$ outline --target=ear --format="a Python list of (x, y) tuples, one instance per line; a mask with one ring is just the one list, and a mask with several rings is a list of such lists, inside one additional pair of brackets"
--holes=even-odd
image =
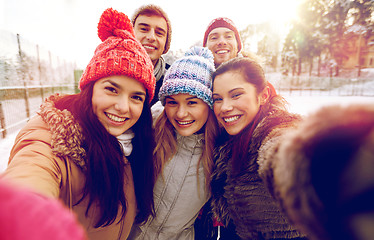
[(268, 86), (266, 86), (259, 95), (260, 106), (261, 105), (265, 105), (267, 102), (270, 96), (271, 90), (270, 92), (270, 87)]

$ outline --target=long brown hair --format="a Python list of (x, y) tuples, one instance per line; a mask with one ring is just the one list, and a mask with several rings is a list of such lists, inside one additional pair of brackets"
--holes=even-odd
[(260, 108), (252, 122), (239, 133), (231, 138), (235, 143), (232, 147), (233, 168), (234, 172), (238, 172), (242, 166), (243, 162), (247, 157), (248, 152), (253, 132), (262, 119), (269, 113), (270, 109), (276, 108), (286, 110), (286, 102), (283, 97), (277, 94), (273, 86), (266, 80), (263, 68), (261, 66), (257, 61), (247, 57), (236, 57), (220, 65), (213, 74), (213, 81), (219, 75), (233, 71), (240, 73), (248, 83), (253, 84), (256, 89), (256, 93), (260, 94), (268, 85), (270, 89), (270, 94), (269, 98), (265, 104), (260, 106)]
[[(176, 154), (177, 150), (177, 142), (175, 134), (173, 125), (169, 121), (164, 110), (157, 119), (155, 123), (155, 132), (156, 146), (154, 151), (154, 155), (156, 172), (156, 179), (160, 174), (162, 175), (163, 168), (168, 161)], [(204, 171), (206, 187), (209, 188), (210, 186), (210, 178), (212, 170), (214, 164), (213, 159), (213, 152), (214, 148), (215, 140), (218, 134), (218, 124), (213, 112), (210, 108), (209, 113), (207, 121), (204, 126), (204, 146), (203, 151), (198, 163), (198, 167), (202, 162)], [(199, 175), (199, 168), (197, 168), (197, 175)]]
[[(112, 136), (100, 122), (93, 111), (92, 104), (92, 96), (94, 81), (85, 86), (80, 93), (72, 95), (67, 95), (60, 99), (56, 103), (56, 108), (69, 110), (81, 126), (84, 138), (82, 146), (86, 152), (85, 162), (87, 169), (85, 172), (86, 182), (82, 199), (89, 196), (89, 203), (85, 213), (87, 214), (90, 207), (96, 204), (100, 207), (100, 215), (96, 222), (95, 227), (104, 227), (113, 223), (120, 212), (122, 220), (125, 216), (127, 208), (126, 197), (124, 191), (124, 180), (126, 177), (124, 170), (124, 154), (120, 144), (116, 137)], [(131, 164), (134, 179), (134, 185), (138, 208), (138, 213), (135, 221), (140, 223), (146, 221), (149, 215), (154, 215), (153, 193), (154, 179), (154, 165), (152, 155), (154, 147), (154, 140), (152, 126), (152, 118), (147, 96), (141, 116), (138, 121), (132, 128), (135, 134), (133, 141), (133, 150), (131, 154), (128, 158)], [(123, 209), (119, 212), (120, 206)]]

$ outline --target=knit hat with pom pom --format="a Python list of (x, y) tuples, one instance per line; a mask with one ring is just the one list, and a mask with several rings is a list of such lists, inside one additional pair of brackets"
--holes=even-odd
[(198, 97), (212, 107), (213, 103), (212, 96), (212, 75), (215, 70), (214, 63), (214, 59), (213, 55), (209, 49), (204, 47), (193, 47), (185, 53), (185, 56), (175, 61), (168, 70), (166, 74), (162, 85), (159, 92), (159, 98), (162, 104), (165, 105), (165, 97), (172, 95), (183, 93)]
[(90, 82), (106, 77), (114, 75), (123, 75), (134, 78), (143, 84), (146, 89), (149, 96), (149, 102), (151, 101), (154, 95), (155, 87), (155, 78), (153, 72), (153, 65), (147, 53), (140, 43), (136, 40), (132, 24), (126, 15), (111, 8), (107, 8), (103, 13), (98, 24), (98, 35), (102, 42), (96, 49), (93, 57), (86, 68), (79, 82), (79, 87), (81, 90)]

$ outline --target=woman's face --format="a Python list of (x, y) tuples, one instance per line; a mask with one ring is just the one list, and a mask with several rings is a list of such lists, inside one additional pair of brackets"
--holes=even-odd
[(242, 73), (235, 71), (229, 71), (215, 77), (213, 84), (213, 90), (214, 112), (219, 123), (224, 127), (228, 134), (235, 135), (239, 133), (253, 121), (261, 106), (268, 98), (268, 86), (258, 95), (254, 85), (246, 81)]
[(202, 129), (206, 122), (208, 118), (209, 112), (209, 106), (202, 100), (194, 96), (187, 94), (179, 94), (166, 97), (165, 102), (165, 112), (168, 119), (180, 135), (185, 136), (189, 136), (197, 132)]
[(109, 76), (96, 81), (93, 88), (92, 102), (93, 110), (99, 120), (111, 135), (117, 137), (133, 126), (138, 120), (141, 115), (146, 97), (146, 91), (143, 85), (139, 81), (127, 76)]

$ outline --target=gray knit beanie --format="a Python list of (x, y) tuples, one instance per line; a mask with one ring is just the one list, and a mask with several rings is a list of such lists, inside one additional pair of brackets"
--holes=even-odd
[(214, 63), (214, 59), (213, 55), (209, 49), (204, 47), (197, 47), (195, 46), (186, 52), (185, 56), (175, 61), (168, 70), (166, 74), (159, 92), (159, 98), (162, 104), (165, 105), (165, 96), (175, 95), (181, 93), (185, 93), (199, 98), (205, 102), (211, 107), (213, 106), (212, 93), (212, 75), (215, 70)]

